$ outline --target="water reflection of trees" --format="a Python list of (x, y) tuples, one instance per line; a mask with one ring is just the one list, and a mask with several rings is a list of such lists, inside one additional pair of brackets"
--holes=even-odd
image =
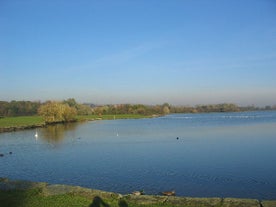
[(77, 123), (65, 123), (67, 124), (62, 124), (48, 125), (47, 127), (43, 128), (40, 130), (40, 134), (42, 139), (53, 144), (57, 144), (62, 142), (64, 139), (68, 131), (73, 131), (76, 129), (77, 125)]

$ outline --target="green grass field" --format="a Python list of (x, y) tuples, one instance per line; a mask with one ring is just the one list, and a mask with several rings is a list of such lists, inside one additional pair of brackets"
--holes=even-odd
[(19, 127), (24, 126), (39, 125), (44, 124), (43, 118), (39, 116), (22, 116), (18, 117), (9, 117), (1, 118), (0, 121), (0, 128), (9, 127)]

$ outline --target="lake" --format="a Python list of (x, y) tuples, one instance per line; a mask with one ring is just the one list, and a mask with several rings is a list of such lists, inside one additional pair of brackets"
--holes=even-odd
[[(4, 153), (4, 157), (0, 157), (0, 177), (63, 184), (77, 185), (81, 186), (126, 194), (138, 190), (144, 190), (146, 194), (158, 194), (163, 191), (175, 190), (177, 195), (182, 196), (205, 197), (235, 197), (265, 199), (276, 199), (276, 111), (258, 111), (256, 112), (188, 114), (173, 114), (162, 117), (147, 119), (119, 120), (94, 121), (90, 122), (50, 126), (43, 128), (0, 134), (0, 153)], [(34, 136), (37, 130), (38, 138)]]

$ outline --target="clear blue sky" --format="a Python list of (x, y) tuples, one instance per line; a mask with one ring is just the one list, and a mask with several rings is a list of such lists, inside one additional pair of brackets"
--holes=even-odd
[(124, 0), (73, 0), (0, 0), (0, 100), (60, 100), (72, 97), (79, 102), (90, 102), (98, 104), (119, 103), (161, 104), (165, 102), (176, 105), (208, 104), (229, 102), (241, 105), (276, 105), (276, 0)]

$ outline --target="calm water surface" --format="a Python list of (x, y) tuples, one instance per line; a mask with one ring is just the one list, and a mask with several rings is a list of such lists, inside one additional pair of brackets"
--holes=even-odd
[(162, 191), (175, 190), (178, 196), (199, 196), (210, 197), (214, 196), (229, 197), (245, 197), (263, 199), (276, 199), (276, 111), (267, 111), (265, 112), (222, 113), (196, 114), (179, 114), (150, 119), (98, 121), (65, 125), (58, 125), (37, 129), (38, 138), (33, 137), (37, 130), (31, 130), (0, 134), (0, 153), (4, 153), (5, 157), (0, 157), (0, 177), (76, 185), (116, 192), (125, 193), (143, 189), (147, 194), (157, 194)]

